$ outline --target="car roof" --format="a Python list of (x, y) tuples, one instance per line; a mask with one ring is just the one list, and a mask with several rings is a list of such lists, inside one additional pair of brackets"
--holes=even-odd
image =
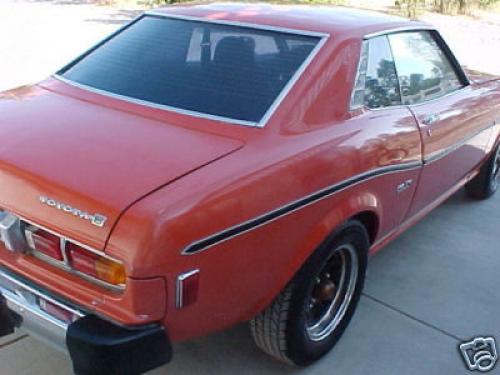
[(175, 6), (157, 9), (155, 13), (174, 16), (200, 18), (208, 20), (235, 22), (265, 26), (276, 28), (283, 28), (337, 35), (341, 34), (346, 37), (362, 37), (369, 34), (402, 28), (409, 28), (428, 27), (427, 24), (381, 13), (338, 6), (284, 5), (278, 5), (262, 3), (213, 3), (211, 4), (200, 4), (184, 6)]

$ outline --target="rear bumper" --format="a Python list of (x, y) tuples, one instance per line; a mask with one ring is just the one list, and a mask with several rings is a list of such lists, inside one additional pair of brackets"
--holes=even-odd
[(19, 329), (43, 341), (53, 347), (69, 354), (72, 360), (75, 373), (80, 374), (138, 374), (168, 363), (172, 355), (171, 345), (164, 327), (154, 324), (137, 328), (127, 328), (106, 321), (52, 295), (0, 267), (0, 336), (9, 334)]
[(48, 294), (41, 291), (24, 281), (10, 273), (0, 269), (0, 293), (3, 297), (4, 303), (4, 307), (0, 309), (0, 318), (3, 322), (4, 330), (8, 332), (18, 328), (43, 341), (54, 348), (67, 353), (66, 340), (66, 334), (70, 321), (65, 321), (61, 318), (54, 316), (43, 310), (41, 306), (47, 302), (58, 307), (63, 311), (67, 312), (68, 316), (73, 315), (75, 320), (84, 316), (84, 313), (80, 310), (58, 301)]

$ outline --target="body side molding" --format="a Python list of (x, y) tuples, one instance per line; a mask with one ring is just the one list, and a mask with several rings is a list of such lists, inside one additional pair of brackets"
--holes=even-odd
[(182, 250), (182, 255), (188, 255), (197, 254), (223, 242), (259, 227), (267, 224), (275, 220), (344, 190), (350, 187), (366, 181), (383, 175), (417, 169), (422, 167), (422, 162), (418, 161), (404, 163), (377, 168), (372, 170), (352, 177), (348, 179), (330, 186), (318, 191), (254, 218), (192, 243)]

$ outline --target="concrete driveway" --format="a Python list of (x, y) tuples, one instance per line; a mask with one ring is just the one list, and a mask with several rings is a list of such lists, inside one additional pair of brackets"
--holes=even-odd
[[(246, 324), (228, 331), (174, 346), (174, 361), (167, 367), (155, 370), (152, 374), (298, 374), (406, 374), (469, 374), (458, 352), (458, 343), (476, 336), (494, 335), (500, 345), (500, 289), (497, 284), (500, 265), (500, 194), (488, 201), (476, 202), (468, 199), (460, 192), (372, 259), (369, 269), (366, 290), (358, 311), (344, 337), (332, 353), (315, 365), (306, 369), (293, 369), (269, 358), (253, 346)], [(134, 11), (123, 11), (86, 5), (73, 5), (85, 1), (19, 1), (1, 0), (0, 5), (0, 90), (43, 78), (133, 15)], [(72, 373), (67, 357), (28, 337), (18, 335), (0, 339), (0, 375), (24, 374), (53, 375)], [(500, 365), (490, 373), (500, 373)]]

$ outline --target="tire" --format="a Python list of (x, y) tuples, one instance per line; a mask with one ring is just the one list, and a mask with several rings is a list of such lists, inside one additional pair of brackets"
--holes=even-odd
[(344, 332), (353, 315), (359, 301), (364, 284), (369, 246), (369, 238), (365, 227), (357, 221), (348, 221), (334, 232), (311, 256), (298, 272), (292, 280), (268, 307), (250, 322), (251, 334), (257, 346), (270, 355), (284, 362), (298, 366), (306, 366), (318, 360), (332, 349)]
[(482, 200), (489, 198), (495, 194), (500, 185), (500, 143), (488, 161), (481, 169), (478, 175), (466, 185), (466, 192), (469, 197)]

